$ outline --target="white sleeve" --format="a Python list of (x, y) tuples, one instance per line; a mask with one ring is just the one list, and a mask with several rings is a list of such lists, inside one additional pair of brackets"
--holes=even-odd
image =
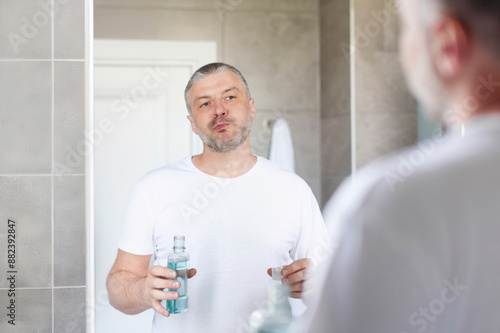
[(301, 230), (298, 241), (294, 247), (290, 252), (290, 255), (293, 261), (300, 259), (307, 258), (313, 259), (313, 261), (321, 260), (329, 248), (328, 234), (322, 215), (315, 197), (308, 186), (304, 193), (300, 215)]
[(132, 195), (128, 208), (125, 215), (124, 224), (120, 240), (118, 246), (121, 250), (138, 255), (148, 255), (154, 253), (153, 236), (153, 218), (151, 206), (151, 200), (148, 200), (139, 183), (137, 184)]

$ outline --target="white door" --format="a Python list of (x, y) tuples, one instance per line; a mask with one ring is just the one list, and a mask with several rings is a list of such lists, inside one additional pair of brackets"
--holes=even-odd
[(97, 333), (120, 332), (151, 332), (152, 309), (134, 317), (125, 315), (110, 306), (107, 300), (105, 281), (116, 255), (123, 219), (131, 193), (138, 178), (148, 171), (176, 161), (186, 156), (201, 153), (202, 145), (198, 137), (191, 132), (183, 96), (184, 88), (192, 73), (204, 64), (215, 61), (216, 55), (215, 42), (175, 42), (96, 40), (94, 44), (94, 96), (94, 121), (95, 181), (94, 185), (95, 215), (95, 292), (96, 296), (95, 313)]

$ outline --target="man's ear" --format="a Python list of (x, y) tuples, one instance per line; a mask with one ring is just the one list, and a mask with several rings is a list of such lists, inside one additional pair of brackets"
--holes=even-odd
[(431, 33), (431, 49), (434, 65), (439, 75), (446, 80), (451, 80), (456, 78), (465, 68), (467, 58), (470, 52), (471, 40), (469, 35), (462, 22), (450, 16), (442, 15), (438, 19)]
[(193, 120), (192, 116), (188, 115), (187, 118), (190, 121), (192, 130), (196, 135), (199, 135), (199, 133), (198, 133)]
[(252, 120), (254, 120), (256, 115), (256, 111), (254, 105), (254, 98), (251, 98), (249, 101), (250, 108), (252, 116)]

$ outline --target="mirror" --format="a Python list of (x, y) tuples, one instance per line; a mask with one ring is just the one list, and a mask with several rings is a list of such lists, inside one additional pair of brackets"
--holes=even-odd
[(127, 332), (148, 331), (151, 324), (152, 310), (131, 317), (118, 312), (105, 302), (105, 279), (115, 258), (123, 219), (133, 187), (140, 176), (150, 170), (179, 160), (183, 157), (200, 151), (199, 139), (191, 134), (183, 98), (184, 87), (193, 71), (209, 62), (225, 61), (240, 69), (247, 80), (256, 103), (257, 114), (252, 131), (252, 152), (268, 158), (272, 122), (279, 118), (285, 119), (291, 128), (296, 150), (297, 172), (310, 183), (318, 196), (320, 187), (318, 74), (317, 69), (318, 50), (317, 33), (318, 16), (316, 1), (182, 1), (96, 0), (94, 14), (95, 39), (94, 44), (94, 130), (103, 134), (102, 142), (95, 145), (95, 255), (96, 302), (101, 303), (96, 309), (96, 332), (122, 331)]

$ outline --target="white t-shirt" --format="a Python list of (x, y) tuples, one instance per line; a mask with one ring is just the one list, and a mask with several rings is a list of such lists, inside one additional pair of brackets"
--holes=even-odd
[(295, 174), (283, 170), (265, 158), (259, 157), (254, 167), (246, 173), (238, 177), (226, 179), (210, 176), (197, 169), (189, 156), (180, 162), (151, 172), (142, 177), (137, 185), (128, 208), (119, 248), (127, 252), (139, 255), (154, 254), (158, 264), (166, 266), (167, 257), (172, 251), (174, 235), (185, 235), (186, 250), (190, 254), (192, 267), (197, 269), (197, 275), (188, 281), (189, 309), (184, 313), (172, 315), (168, 318), (156, 313), (153, 322), (153, 332), (249, 332), (248, 319), (253, 311), (264, 306), (267, 298), (267, 287), (272, 281), (266, 269), (290, 263), (295, 260), (312, 256), (316, 246), (324, 242), (326, 231), (315, 197), (307, 184)]
[(382, 159), (359, 172), (353, 186), (346, 182), (326, 207), (324, 217), (336, 248), (329, 263), (322, 268), (323, 274), (319, 274), (319, 283), (324, 282), (316, 312), (310, 321), (309, 332), (359, 333), (363, 332), (378, 333), (426, 332), (483, 333), (500, 332), (500, 114), (476, 117), (465, 125), (465, 137), (457, 132), (440, 139), (434, 138), (404, 152)]

